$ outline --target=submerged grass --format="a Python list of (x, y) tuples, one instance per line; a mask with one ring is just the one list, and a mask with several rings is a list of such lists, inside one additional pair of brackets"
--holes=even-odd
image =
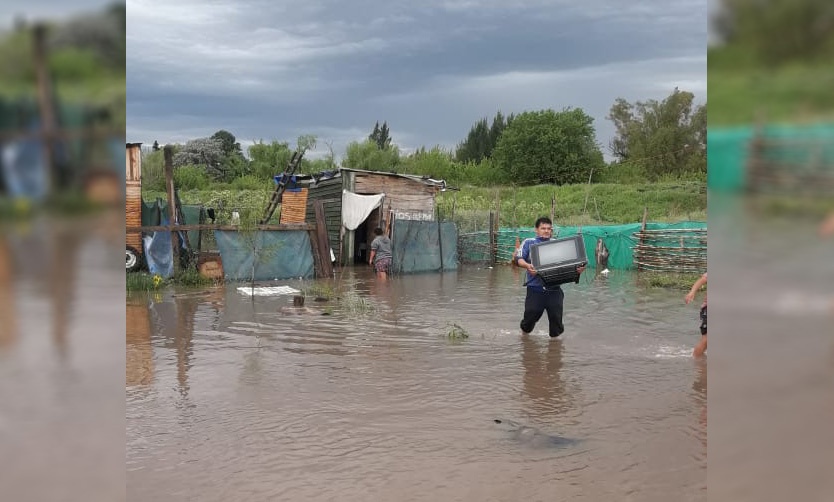
[(455, 342), (465, 340), (469, 338), (469, 333), (462, 327), (456, 323), (451, 322), (446, 324), (446, 337), (450, 340)]
[(151, 274), (145, 271), (131, 272), (126, 274), (126, 290), (131, 292), (136, 291), (152, 291), (161, 289), (168, 286), (179, 286), (189, 288), (199, 288), (212, 286), (218, 283), (214, 280), (203, 276), (195, 269), (190, 268), (181, 270), (171, 278), (165, 279), (158, 275)]
[(338, 297), (338, 302), (340, 307), (343, 312), (351, 316), (363, 315), (375, 313), (377, 310), (377, 306), (367, 298), (360, 295), (354, 291), (348, 291)]
[(702, 274), (684, 273), (650, 272), (639, 272), (637, 281), (641, 286), (651, 288), (661, 288), (688, 291)]
[(302, 295), (306, 298), (321, 299), (329, 301), (337, 298), (337, 294), (336, 290), (332, 285), (320, 283), (318, 284), (314, 284), (301, 288)]

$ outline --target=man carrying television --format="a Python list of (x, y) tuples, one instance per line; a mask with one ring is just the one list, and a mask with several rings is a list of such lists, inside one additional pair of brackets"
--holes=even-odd
[[(552, 236), (553, 228), (552, 221), (546, 217), (539, 217), (535, 223), (536, 237), (525, 239), (514, 257), (516, 265), (527, 270), (525, 283), (527, 288), (524, 313), (520, 325), (523, 334), (530, 334), (545, 311), (547, 311), (549, 324), (549, 334), (551, 338), (556, 338), (564, 332), (564, 328), (562, 320), (564, 294), (560, 286), (546, 287), (533, 266), (530, 257), (530, 249), (533, 244), (550, 240)], [(576, 272), (580, 274), (585, 270), (586, 266), (579, 266)]]

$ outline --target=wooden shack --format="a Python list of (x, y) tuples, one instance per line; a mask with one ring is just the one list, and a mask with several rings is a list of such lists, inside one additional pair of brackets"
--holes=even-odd
[[(141, 143), (126, 143), (126, 201), (125, 224), (127, 228), (142, 226), (141, 166)], [(142, 233), (135, 232), (126, 232), (126, 267), (128, 271), (138, 270), (142, 263)]]
[[(341, 168), (335, 172), (304, 176), (298, 176), (298, 185), (308, 188), (306, 219), (307, 223), (315, 223), (315, 212), (313, 204), (317, 201), (322, 202), (329, 239), (336, 261), (342, 265), (367, 262), (375, 228), (380, 227), (389, 232), (393, 220), (434, 220), (436, 211), (436, 194), (447, 189), (445, 181), (414, 175)], [(346, 229), (343, 224), (343, 211), (344, 191), (359, 195), (383, 195), (380, 204), (368, 214), (363, 223), (353, 230)]]

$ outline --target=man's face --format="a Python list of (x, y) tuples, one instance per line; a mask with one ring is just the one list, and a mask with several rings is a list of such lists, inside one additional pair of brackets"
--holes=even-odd
[(538, 237), (547, 238), (551, 238), (552, 236), (553, 228), (551, 224), (545, 223), (541, 223), (536, 229), (536, 233)]

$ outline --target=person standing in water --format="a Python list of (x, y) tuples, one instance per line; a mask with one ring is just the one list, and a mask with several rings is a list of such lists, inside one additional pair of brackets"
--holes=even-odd
[[(704, 300), (700, 312), (700, 318), (701, 322), (700, 329), (702, 337), (698, 344), (694, 347), (693, 354), (694, 357), (700, 357), (707, 351), (707, 295), (705, 292)], [(685, 303), (688, 304), (692, 302), (700, 288), (706, 284), (707, 284), (707, 273), (704, 273), (693, 285), (689, 292), (684, 299)]]
[[(539, 217), (535, 223), (536, 237), (527, 239), (521, 244), (521, 248), (515, 255), (516, 265), (526, 270), (526, 281), (527, 291), (523, 316), (520, 326), (523, 335), (530, 334), (545, 311), (547, 311), (549, 324), (549, 336), (554, 339), (564, 333), (563, 316), (563, 309), (564, 293), (560, 286), (547, 288), (531, 263), (530, 250), (532, 244), (551, 240), (553, 231), (552, 221), (546, 217)], [(579, 275), (585, 270), (584, 266), (576, 268)]]
[(390, 269), (392, 255), (392, 247), (390, 239), (383, 234), (383, 230), (378, 227), (374, 230), (375, 237), (372, 242), (369, 264), (373, 266), (378, 277), (385, 280)]

